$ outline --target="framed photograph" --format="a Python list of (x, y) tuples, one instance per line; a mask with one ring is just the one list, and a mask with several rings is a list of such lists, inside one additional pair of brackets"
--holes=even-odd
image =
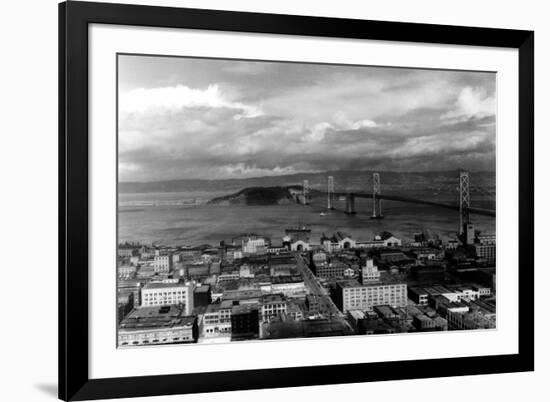
[(59, 293), (59, 397), (65, 401), (527, 371), (534, 370), (534, 255), (533, 246), (534, 32), (527, 31), (69, 1), (59, 5)]

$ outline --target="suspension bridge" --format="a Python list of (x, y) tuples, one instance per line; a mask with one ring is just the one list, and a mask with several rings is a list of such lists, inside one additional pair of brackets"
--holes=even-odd
[(349, 215), (354, 215), (357, 213), (356, 206), (356, 199), (371, 199), (371, 219), (383, 219), (382, 202), (384, 200), (425, 205), (459, 211), (459, 227), (462, 228), (464, 224), (469, 222), (469, 215), (474, 214), (495, 217), (497, 211), (489, 209), (475, 207), (471, 206), (470, 197), (470, 192), (472, 189), (477, 193), (488, 195), (494, 195), (489, 191), (480, 187), (475, 186), (471, 186), (469, 173), (464, 171), (459, 173), (456, 184), (442, 184), (432, 189), (437, 193), (444, 191), (451, 191), (457, 194), (458, 203), (449, 203), (433, 200), (420, 199), (408, 196), (395, 194), (382, 194), (381, 189), (380, 173), (372, 173), (372, 186), (371, 191), (360, 192), (356, 191), (336, 191), (335, 186), (334, 177), (330, 175), (327, 179), (327, 188), (326, 193), (320, 190), (311, 189), (310, 185), (308, 180), (304, 180), (301, 193), (295, 193), (295, 198), (297, 202), (305, 205), (309, 205), (313, 196), (317, 197), (326, 194), (327, 200), (327, 209), (331, 210), (335, 209), (335, 203), (337, 199), (345, 198), (345, 209), (343, 212)]

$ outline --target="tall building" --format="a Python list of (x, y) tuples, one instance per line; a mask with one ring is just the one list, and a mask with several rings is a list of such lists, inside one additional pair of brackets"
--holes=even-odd
[(475, 227), (473, 223), (468, 222), (464, 224), (464, 231), (463, 233), (464, 237), (464, 241), (466, 245), (473, 245), (475, 241)]
[(247, 239), (243, 239), (242, 244), (242, 249), (243, 253), (248, 254), (265, 254), (267, 250), (266, 245), (266, 240), (262, 237), (256, 237), (254, 236)]
[(375, 266), (373, 260), (371, 259), (367, 259), (365, 265), (362, 269), (362, 283), (365, 284), (369, 283), (378, 282), (380, 279), (380, 273), (378, 270), (377, 266)]
[(203, 286), (198, 286), (194, 289), (193, 300), (193, 307), (203, 306), (207, 306), (210, 304), (211, 300), (211, 290), (209, 285), (201, 285)]
[(241, 340), (258, 339), (259, 335), (259, 312), (257, 307), (250, 305), (240, 305), (236, 306), (233, 306), (231, 314), (231, 341)]
[(160, 255), (155, 255), (153, 263), (153, 265), (155, 272), (157, 272), (166, 273), (171, 271), (173, 266), (173, 260), (171, 255), (169, 254), (158, 254)]
[(193, 285), (189, 285), (181, 283), (159, 283), (153, 282), (145, 285), (141, 291), (141, 306), (145, 307), (152, 306), (175, 305), (183, 305), (185, 315), (190, 315), (193, 309)]
[(387, 305), (394, 307), (405, 307), (407, 304), (407, 285), (396, 281), (389, 275), (382, 276), (376, 266), (368, 264), (368, 269), (364, 270), (363, 274), (366, 278), (362, 284), (355, 280), (338, 282), (333, 296), (335, 303), (340, 310), (345, 313), (350, 310), (371, 310), (374, 306)]
[(477, 257), (481, 258), (486, 259), (489, 264), (494, 264), (496, 259), (496, 239), (495, 235), (480, 235), (477, 237), (477, 241), (475, 245), (476, 253)]

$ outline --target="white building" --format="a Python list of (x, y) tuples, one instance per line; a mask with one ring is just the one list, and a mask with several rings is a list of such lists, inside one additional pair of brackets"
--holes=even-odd
[(356, 244), (356, 248), (377, 248), (386, 247), (386, 245), (385, 241), (381, 240), (371, 240), (369, 241), (357, 241)]
[(457, 290), (461, 295), (461, 299), (474, 300), (478, 300), (480, 296), (480, 294), (479, 290), (471, 288), (470, 288), (463, 287)]
[(222, 319), (222, 317), (219, 304), (211, 305), (208, 306), (206, 311), (203, 315), (199, 325), (199, 332), (201, 337), (206, 338), (230, 338), (231, 332), (231, 324), (230, 320)]
[(276, 277), (271, 284), (269, 291), (269, 293), (281, 293), (288, 297), (302, 297), (306, 295), (307, 291), (303, 279), (299, 277), (289, 279), (282, 277)]
[(402, 244), (401, 240), (392, 235), (392, 234), (388, 232), (384, 232), (379, 235), (375, 236), (375, 241), (382, 241), (385, 248), (386, 247), (398, 247), (402, 245)]
[(323, 248), (328, 252), (345, 249), (349, 249), (356, 248), (356, 241), (346, 234), (342, 232), (335, 232), (332, 237), (326, 237), (324, 234), (321, 238), (321, 244)]
[(242, 249), (243, 253), (248, 254), (265, 254), (267, 252), (265, 239), (260, 237), (251, 237), (242, 241)]
[(263, 295), (260, 301), (261, 308), (260, 310), (261, 316), (261, 320), (265, 322), (275, 317), (277, 317), (287, 313), (287, 303), (285, 299), (282, 295), (279, 294)]
[(479, 292), (479, 296), (482, 297), (487, 296), (491, 296), (492, 292), (491, 293), (491, 288), (486, 286), (481, 286), (477, 285), (473, 287)]
[(244, 264), (240, 266), (239, 271), (239, 276), (242, 278), (254, 278), (255, 275), (254, 274), (250, 266), (246, 264)]
[(154, 257), (153, 265), (155, 272), (159, 272), (164, 273), (169, 272), (172, 270), (173, 264), (172, 256), (169, 254), (159, 254)]
[(310, 246), (309, 243), (302, 240), (299, 240), (292, 242), (290, 245), (292, 251), (306, 251), (310, 250)]
[(360, 284), (356, 281), (351, 281), (346, 283), (338, 283), (337, 287), (335, 300), (338, 307), (345, 313), (350, 310), (371, 310), (374, 306), (387, 305), (394, 307), (407, 307), (407, 285), (404, 283), (394, 283), (379, 281), (372, 282), (365, 284)]
[(320, 263), (326, 262), (327, 260), (327, 254), (321, 251), (320, 251), (313, 253), (312, 259), (315, 264)]
[(372, 259), (368, 259), (366, 260), (366, 264), (362, 269), (362, 283), (364, 284), (369, 283), (376, 282), (380, 280), (380, 273), (378, 270), (377, 266), (375, 266), (373, 261)]
[(122, 265), (118, 267), (118, 274), (119, 278), (132, 278), (135, 276), (136, 272), (136, 266), (130, 265)]
[(450, 239), (446, 242), (445, 249), (449, 250), (453, 250), (458, 248), (459, 244), (460, 244), (458, 240), (454, 239)]
[(217, 283), (220, 283), (232, 281), (236, 281), (240, 279), (240, 272), (238, 271), (234, 271), (230, 273), (224, 273), (219, 275), (217, 279)]
[(184, 305), (184, 315), (191, 315), (193, 308), (193, 285), (180, 283), (155, 283), (147, 283), (141, 290), (141, 305), (145, 307), (150, 306), (179, 305)]

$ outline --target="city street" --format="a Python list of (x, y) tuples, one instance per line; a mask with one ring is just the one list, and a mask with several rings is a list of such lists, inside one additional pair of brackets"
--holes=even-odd
[(330, 316), (334, 316), (343, 317), (344, 315), (336, 306), (330, 297), (326, 295), (324, 289), (320, 285), (313, 273), (307, 265), (305, 260), (300, 253), (294, 253), (297, 261), (297, 267), (304, 279), (304, 282), (310, 293), (319, 297), (321, 307), (320, 309), (322, 314)]

